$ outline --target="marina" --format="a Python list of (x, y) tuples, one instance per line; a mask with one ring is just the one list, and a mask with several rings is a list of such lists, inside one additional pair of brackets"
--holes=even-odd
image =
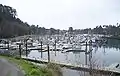
[[(8, 42), (5, 42), (5, 40), (1, 40), (1, 49), (5, 49), (14, 50), (16, 51), (12, 51), (12, 53), (25, 59), (32, 60), (41, 61), (46, 63), (47, 62), (55, 63), (61, 65), (63, 65), (69, 67), (74, 67), (74, 70), (83, 70), (83, 69), (89, 72), (91, 67), (93, 71), (94, 70), (101, 71), (103, 72), (119, 74), (120, 73), (120, 69), (119, 71), (118, 66), (116, 69), (115, 66), (116, 66), (120, 63), (118, 56), (114, 56), (114, 54), (117, 55), (119, 55), (120, 54), (117, 47), (110, 47), (108, 46), (109, 40), (102, 39), (101, 36), (91, 36), (85, 35), (87, 36), (79, 35), (75, 37), (74, 36), (70, 36), (66, 37), (62, 36), (57, 41), (57, 38), (61, 36), (44, 37), (43, 39), (39, 36), (40, 37), (31, 36), (20, 38), (21, 39), (16, 38), (16, 39), (13, 43), (12, 40)], [(116, 64), (114, 63), (119, 63), (115, 65), (114, 65), (114, 69), (113, 67), (108, 67), (110, 66), (114, 64)], [(29, 38), (28, 40), (25, 38)], [(110, 57), (113, 56), (115, 57), (111, 57), (113, 58)], [(106, 42), (107, 40), (108, 42)], [(80, 69), (77, 69), (78, 68)]]

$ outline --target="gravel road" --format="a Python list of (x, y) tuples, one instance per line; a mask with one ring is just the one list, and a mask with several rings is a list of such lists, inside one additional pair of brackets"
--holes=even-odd
[(20, 69), (15, 65), (7, 60), (3, 58), (0, 58), (0, 76), (25, 76), (21, 70), (20, 72)]

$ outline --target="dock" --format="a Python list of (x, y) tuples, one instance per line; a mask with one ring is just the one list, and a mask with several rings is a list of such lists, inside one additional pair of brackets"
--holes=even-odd
[[(65, 67), (70, 69), (83, 71), (88, 72), (92, 71), (90, 69), (90, 66), (81, 64), (77, 65), (74, 65), (70, 63), (66, 63), (68, 64), (61, 62), (63, 63), (59, 62), (51, 62), (51, 63), (59, 65), (62, 67)], [(102, 74), (108, 75), (109, 74), (120, 75), (120, 69), (114, 68), (105, 67), (103, 68), (93, 68), (92, 70), (93, 73)], [(44, 61), (33, 59), (29, 59), (24, 57), (23, 59), (22, 57), (22, 59), (33, 62), (41, 64), (47, 64), (48, 62), (49, 61)]]
[(85, 52), (85, 50), (73, 49), (69, 50), (65, 51), (67, 52)]

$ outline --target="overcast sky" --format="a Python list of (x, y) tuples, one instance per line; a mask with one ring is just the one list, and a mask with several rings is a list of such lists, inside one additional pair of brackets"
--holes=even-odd
[(120, 0), (0, 0), (0, 2), (4, 5), (8, 5), (16, 9), (17, 11), (18, 17), (25, 22), (26, 22), (31, 25), (32, 24), (38, 25), (42, 27), (51, 28), (51, 27), (59, 29), (68, 29), (68, 27), (72, 26), (74, 28), (79, 29), (83, 28), (87, 28), (91, 27), (92, 28), (98, 26), (96, 25), (111, 24), (115, 24), (120, 22)]

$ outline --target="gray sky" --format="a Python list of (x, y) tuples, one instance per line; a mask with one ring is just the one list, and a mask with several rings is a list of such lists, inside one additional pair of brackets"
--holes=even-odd
[(79, 29), (83, 28), (87, 28), (91, 27), (92, 28), (98, 26), (96, 25), (111, 24), (115, 24), (120, 22), (120, 0), (1, 0), (1, 3), (5, 5), (8, 5), (16, 9), (17, 11), (18, 17), (25, 22), (28, 22), (29, 25), (33, 24), (38, 25), (42, 27), (49, 28), (54, 27), (52, 28), (63, 29), (68, 29), (68, 27), (72, 26), (74, 28)]

